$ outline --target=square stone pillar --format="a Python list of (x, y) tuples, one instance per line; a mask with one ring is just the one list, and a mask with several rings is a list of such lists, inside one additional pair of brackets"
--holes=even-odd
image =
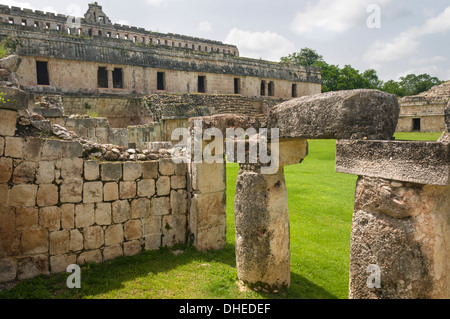
[(236, 187), (235, 212), (236, 242), (236, 255), (238, 275), (239, 280), (253, 288), (271, 291), (289, 288), (290, 284), (290, 228), (288, 202), (284, 171), (284, 166), (298, 164), (307, 156), (308, 144), (306, 139), (289, 139), (280, 141), (279, 145), (271, 145), (272, 155), (277, 148), (279, 152), (276, 156), (276, 161), (279, 165), (275, 173), (270, 175), (261, 174), (261, 166), (254, 164), (241, 164)]
[(349, 298), (357, 299), (450, 299), (450, 144), (429, 142), (357, 141), (339, 141), (337, 146), (336, 171), (359, 175), (355, 196), (355, 204), (351, 241), (350, 287)]

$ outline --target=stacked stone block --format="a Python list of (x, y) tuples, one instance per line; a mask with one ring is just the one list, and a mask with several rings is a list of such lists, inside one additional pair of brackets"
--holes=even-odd
[(41, 274), (64, 272), (68, 265), (109, 260), (119, 256), (132, 256), (143, 249), (151, 250), (186, 242), (188, 205), (187, 175), (186, 164), (176, 164), (170, 159), (146, 162), (100, 163), (96, 161), (83, 159), (83, 149), (80, 143), (48, 139), (14, 137), (17, 113), (13, 110), (0, 110), (1, 121), (0, 130), (0, 282), (31, 278)]

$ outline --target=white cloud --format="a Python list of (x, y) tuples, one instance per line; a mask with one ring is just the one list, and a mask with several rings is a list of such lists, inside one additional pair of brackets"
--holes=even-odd
[[(416, 52), (420, 46), (420, 38), (424, 36), (429, 35), (446, 32), (450, 30), (450, 7), (447, 7), (442, 13), (435, 17), (428, 18), (422, 26), (410, 28), (410, 29), (402, 33), (392, 41), (377, 41), (369, 47), (364, 56), (365, 61), (372, 63), (390, 62), (402, 59), (410, 56)], [(437, 62), (443, 62), (442, 60)]]
[(198, 26), (198, 30), (204, 32), (208, 32), (212, 30), (212, 24), (210, 22), (206, 21), (201, 21), (203, 22), (200, 22)]
[(27, 8), (30, 9), (35, 10), (34, 6), (27, 2), (22, 2), (11, 0), (3, 0), (2, 3), (3, 5), (12, 6), (23, 8)]
[(146, 0), (147, 4), (151, 6), (158, 7), (160, 7), (162, 5), (167, 4), (165, 3), (169, 1), (170, 0)]
[(130, 24), (128, 20), (119, 20), (115, 23), (123, 25), (128, 25), (129, 27)]
[(263, 32), (254, 32), (242, 30), (235, 28), (230, 30), (225, 40), (226, 43), (237, 45), (242, 56), (247, 56), (253, 58), (261, 58), (273, 61), (279, 61), (280, 57), (286, 56), (294, 51), (295, 47), (293, 43), (284, 37), (274, 32), (269, 31)]
[(389, 62), (405, 58), (416, 52), (420, 45), (420, 42), (416, 40), (408, 34), (402, 34), (397, 37), (391, 42), (376, 41), (366, 52), (364, 55), (364, 60), (370, 63), (374, 63)]
[[(291, 25), (292, 31), (299, 34), (302, 34), (319, 30), (335, 32), (344, 32), (354, 27), (359, 23), (365, 26), (365, 22), (369, 16), (367, 9), (369, 5), (375, 2), (372, 0), (321, 0), (315, 4), (308, 3), (305, 10), (297, 13)], [(389, 3), (392, 0), (378, 0), (377, 4), (381, 6)]]

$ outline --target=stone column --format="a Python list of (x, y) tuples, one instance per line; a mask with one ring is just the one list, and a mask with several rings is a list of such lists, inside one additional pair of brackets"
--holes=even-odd
[(450, 299), (450, 147), (449, 143), (421, 142), (364, 141), (339, 141), (337, 148), (336, 171), (360, 176), (356, 186), (355, 205), (351, 241), (350, 290), (349, 295), (350, 299)]
[(108, 87), (109, 89), (113, 89), (114, 88), (113, 85), (113, 72), (114, 68), (110, 66), (108, 66), (106, 70), (107, 70), (108, 83)]
[(300, 163), (306, 157), (308, 145), (306, 139), (281, 140), (279, 147), (279, 169), (274, 175), (261, 175), (261, 166), (249, 164), (241, 164), (236, 188), (235, 209), (236, 244), (236, 253), (237, 267), (239, 280), (253, 288), (271, 291), (289, 288), (290, 284), (290, 229), (287, 193), (284, 174), (284, 166)]

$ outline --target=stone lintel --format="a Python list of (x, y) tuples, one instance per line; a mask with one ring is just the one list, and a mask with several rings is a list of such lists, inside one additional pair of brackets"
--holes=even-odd
[(370, 141), (348, 140), (340, 140), (337, 142), (336, 165), (336, 172), (351, 174), (362, 176), (381, 178), (419, 184), (445, 186), (450, 185), (450, 144), (446, 143), (415, 141)]

